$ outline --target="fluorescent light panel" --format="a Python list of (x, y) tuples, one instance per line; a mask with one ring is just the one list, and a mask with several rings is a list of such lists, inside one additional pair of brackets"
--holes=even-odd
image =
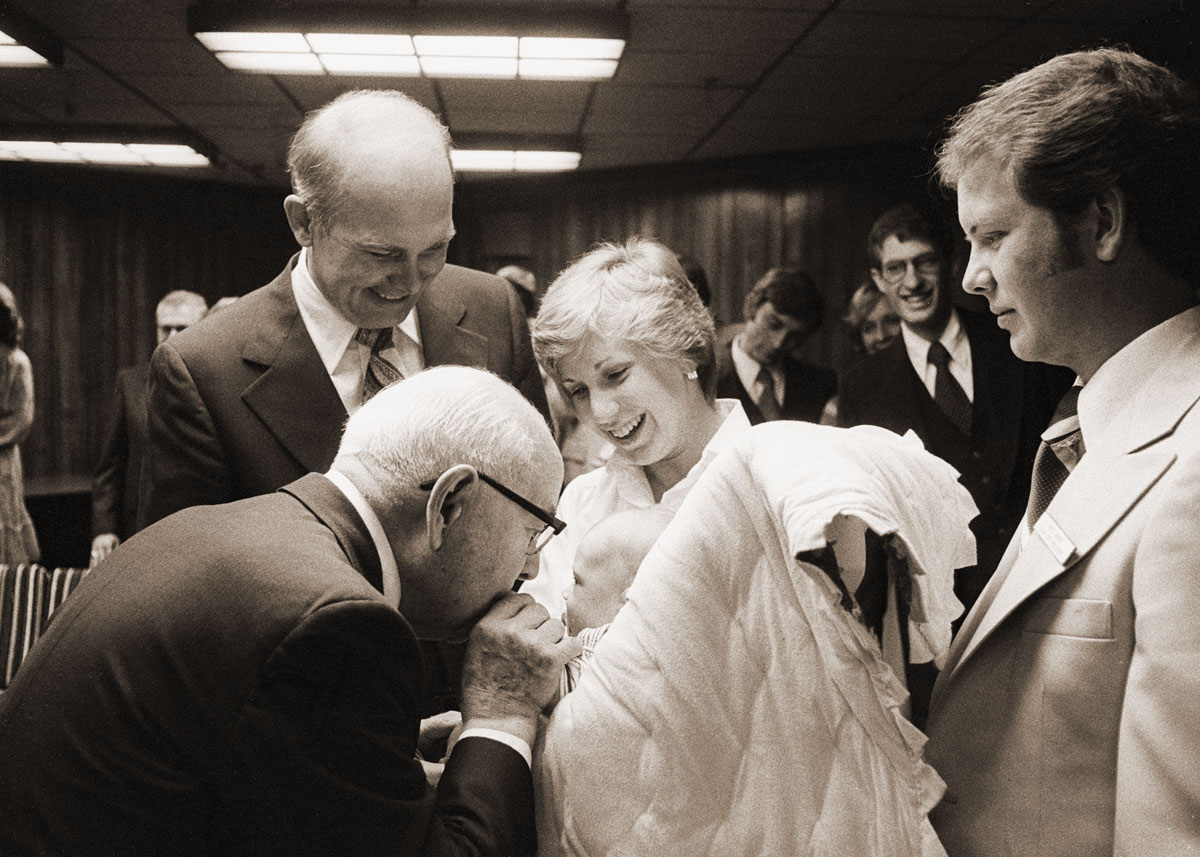
[(581, 157), (581, 153), (566, 151), (526, 151), (483, 149), (454, 149), (451, 153), (452, 165), (456, 171), (515, 172), (539, 171), (544, 172), (577, 170)]
[(157, 144), (78, 142), (61, 142), (23, 140), (19, 141), (0, 141), (0, 160), (71, 162), (94, 164), (117, 164), (141, 166), (189, 167), (205, 167), (210, 165), (209, 159), (189, 146), (180, 144)]
[(30, 48), (18, 43), (16, 39), (4, 32), (0, 32), (0, 66), (7, 67), (44, 67), (52, 65), (48, 59)]
[[(306, 33), (204, 31), (194, 34), (225, 66), (238, 71), (281, 74), (360, 74), (386, 76), (465, 77), (516, 79), (600, 80), (613, 77), (625, 43), (623, 39), (545, 37)], [(415, 57), (414, 61), (385, 61), (386, 57)]]

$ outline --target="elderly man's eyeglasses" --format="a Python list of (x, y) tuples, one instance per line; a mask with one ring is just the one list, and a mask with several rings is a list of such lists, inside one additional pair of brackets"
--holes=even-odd
[[(565, 529), (566, 523), (544, 510), (534, 503), (481, 471), (476, 471), (481, 481), (493, 487), (496, 491), (522, 508), (547, 525), (532, 537), (526, 549), (526, 555), (531, 556), (539, 553), (551, 539)], [(436, 483), (435, 479), (419, 485), (421, 490), (431, 490)]]
[(926, 253), (911, 259), (904, 259), (892, 260), (883, 265), (880, 271), (882, 278), (890, 284), (895, 285), (902, 281), (908, 271), (910, 264), (919, 275), (932, 276), (938, 274), (941, 269), (941, 258), (935, 253)]

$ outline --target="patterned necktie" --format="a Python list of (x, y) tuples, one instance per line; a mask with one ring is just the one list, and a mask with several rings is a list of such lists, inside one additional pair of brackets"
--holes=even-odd
[(781, 419), (781, 412), (776, 395), (774, 376), (766, 367), (761, 367), (756, 379), (761, 391), (757, 405), (759, 410), (766, 421), (772, 421)]
[(1030, 499), (1027, 509), (1026, 522), (1031, 531), (1085, 451), (1077, 413), (1077, 404), (1081, 386), (1073, 386), (1064, 396), (1053, 415), (1050, 427), (1036, 454), (1033, 470)]
[(936, 371), (934, 401), (955, 426), (965, 435), (971, 435), (972, 413), (972, 405), (966, 394), (949, 370), (950, 354), (940, 342), (935, 341), (929, 346), (927, 360), (936, 367)]
[(401, 371), (392, 363), (384, 357), (382, 352), (392, 344), (393, 328), (374, 329), (360, 328), (355, 335), (356, 342), (371, 348), (370, 357), (363, 382), (361, 402), (365, 403), (383, 388), (404, 377)]

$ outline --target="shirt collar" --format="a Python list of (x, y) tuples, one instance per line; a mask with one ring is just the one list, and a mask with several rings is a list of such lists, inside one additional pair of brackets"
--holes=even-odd
[[(740, 344), (740, 334), (730, 342), (731, 356), (735, 371), (744, 388), (754, 393), (760, 389), (759, 373), (765, 367), (744, 351)], [(782, 370), (778, 367), (766, 367), (774, 379), (777, 398), (781, 396), (785, 379)]]
[[(956, 310), (952, 308), (947, 323), (938, 339), (950, 355), (952, 360), (965, 365), (969, 356), (969, 342)], [(912, 330), (908, 324), (902, 321), (901, 326), (901, 335), (910, 360), (920, 375), (928, 362), (928, 352), (931, 342)]]
[(337, 470), (330, 469), (325, 475), (345, 496), (361, 517), (367, 529), (379, 557), (385, 597), (393, 604), (399, 605), (401, 592), (398, 565), (382, 524), (366, 499), (350, 479)]
[(1101, 365), (1081, 390), (1078, 403), (1078, 414), (1085, 447), (1093, 448), (1134, 394), (1158, 368), (1163, 354), (1170, 352), (1174, 346), (1200, 323), (1200, 305), (1184, 311), (1146, 331), (1125, 346)]
[[(318, 288), (308, 269), (308, 247), (303, 247), (300, 252), (291, 274), (293, 293), (303, 320), (327, 373), (332, 375), (353, 339), (358, 329), (355, 325), (343, 317)], [(421, 341), (417, 312), (415, 306), (397, 327), (420, 347)]]

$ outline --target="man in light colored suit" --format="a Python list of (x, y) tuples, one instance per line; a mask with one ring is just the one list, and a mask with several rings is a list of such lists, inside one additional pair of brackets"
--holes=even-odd
[(1042, 437), (1027, 516), (955, 641), (932, 698), (927, 757), (946, 781), (949, 791), (931, 818), (950, 856), (1200, 854), (1200, 406), (1200, 314), (1196, 290), (1200, 259), (1200, 100), (1193, 88), (1165, 69), (1127, 51), (1102, 49), (1060, 56), (991, 89), (960, 115), (939, 153), (940, 178), (958, 193), (959, 218), (972, 248), (963, 286), (986, 297), (1019, 358), (1069, 366), (1082, 384), (1076, 416), (1067, 409)]

